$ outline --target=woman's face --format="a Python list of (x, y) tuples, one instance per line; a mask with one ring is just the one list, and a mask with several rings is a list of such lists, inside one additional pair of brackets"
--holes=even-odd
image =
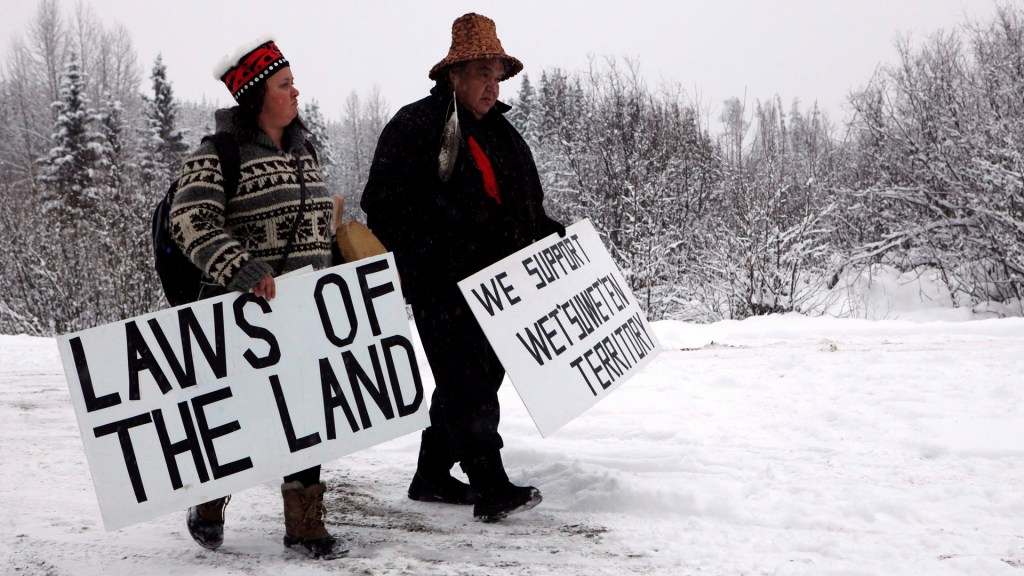
[(505, 70), (501, 60), (496, 58), (470, 61), (462, 73), (454, 70), (450, 72), (450, 78), (455, 88), (456, 97), (461, 105), (469, 109), (477, 120), (487, 114), (497, 101), (499, 93), (499, 82), (503, 77)]
[(298, 114), (298, 99), (299, 91), (295, 88), (294, 79), (290, 67), (285, 67), (272, 75), (266, 82), (266, 90), (259, 118), (259, 125), (282, 130), (288, 126)]

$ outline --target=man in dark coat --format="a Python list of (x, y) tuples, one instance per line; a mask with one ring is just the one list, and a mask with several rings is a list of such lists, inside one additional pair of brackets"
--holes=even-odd
[[(541, 185), (530, 150), (518, 132), (503, 115), (510, 107), (498, 101), (498, 83), (522, 70), (522, 62), (504, 53), (492, 20), (473, 13), (458, 18), (452, 26), (452, 42), (448, 56), (432, 68), (428, 76), (437, 82), (428, 97), (402, 108), (382, 131), (361, 203), (369, 226), (396, 258), (404, 292), (411, 307), (436, 383), (430, 410), (431, 425), (423, 431), (416, 473), (408, 491), (410, 499), (474, 505), (474, 517), (487, 523), (535, 506), (542, 500), (537, 488), (516, 486), (508, 480), (500, 456), (498, 391), (505, 372), (459, 290), (457, 282), (551, 233), (565, 234), (565, 227), (545, 215)], [(452, 477), (449, 470), (458, 461), (470, 480), (469, 487)]]

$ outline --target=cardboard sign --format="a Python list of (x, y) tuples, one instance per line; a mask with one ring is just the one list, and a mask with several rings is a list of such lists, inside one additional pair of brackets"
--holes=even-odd
[(597, 403), (650, 362), (662, 350), (646, 318), (589, 220), (584, 220), (568, 228), (565, 238), (550, 236), (459, 282), (459, 287), (542, 435), (549, 435)]
[(113, 530), (258, 485), (420, 429), (428, 424), (427, 408), (393, 256), (389, 254), (316, 272), (277, 278), (277, 297), (269, 302), (250, 293), (234, 293), (59, 337), (58, 345), (106, 530)]

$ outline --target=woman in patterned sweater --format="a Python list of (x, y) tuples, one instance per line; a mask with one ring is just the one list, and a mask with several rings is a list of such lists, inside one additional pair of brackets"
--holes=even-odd
[[(172, 231), (181, 248), (205, 274), (210, 285), (226, 288), (221, 292), (252, 289), (256, 295), (272, 299), (275, 294), (274, 276), (309, 265), (317, 269), (329, 267), (331, 262), (333, 204), (315, 159), (305, 146), (305, 127), (298, 115), (297, 90), (288, 64), (277, 51), (278, 58), (283, 64), (271, 62), (262, 73), (271, 75), (249, 87), (248, 79), (239, 93), (232, 89), (239, 106), (216, 112), (217, 131), (232, 133), (239, 147), (240, 171), (237, 190), (228, 200), (223, 185), (224, 179), (213, 141), (204, 141), (185, 163), (172, 209)], [(303, 216), (283, 270), (276, 270), (284, 256), (290, 232), (301, 205), (300, 174), (304, 180), (307, 198)], [(256, 50), (275, 45), (270, 41)]]
[[(272, 39), (225, 60), (214, 75), (225, 83), (239, 105), (216, 113), (217, 132), (229, 132), (238, 146), (240, 171), (235, 192), (225, 191), (224, 178), (216, 148), (211, 140), (206, 140), (186, 159), (171, 210), (172, 233), (184, 252), (205, 274), (202, 298), (234, 291), (251, 291), (269, 301), (276, 296), (275, 277), (309, 265), (318, 270), (332, 265), (334, 203), (326, 188), (316, 160), (306, 145), (306, 129), (298, 115), (298, 93), (290, 67)], [(320, 482), (320, 466), (286, 476), (282, 485), (286, 530), (283, 544), (317, 558), (336, 558), (348, 553), (346, 542), (329, 534), (322, 523), (324, 484)], [(187, 523), (191, 535), (202, 546), (214, 550), (223, 543), (224, 511), (230, 495), (189, 509)]]

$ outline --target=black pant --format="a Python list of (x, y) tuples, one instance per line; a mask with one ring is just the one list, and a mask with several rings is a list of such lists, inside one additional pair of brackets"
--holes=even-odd
[(305, 488), (319, 483), (320, 477), (321, 466), (318, 465), (311, 468), (297, 472), (293, 474), (283, 477), (283, 482), (286, 483), (295, 481), (299, 481)]
[(448, 469), (453, 463), (499, 450), (504, 444), (498, 430), (500, 415), (498, 391), (505, 374), (504, 369), (460, 293), (448, 293), (446, 298), (436, 294), (427, 305), (412, 305), (418, 330), (435, 380), (435, 386), (429, 411), (430, 425), (424, 432), (422, 450), (426, 450), (440, 463), (446, 461)]

